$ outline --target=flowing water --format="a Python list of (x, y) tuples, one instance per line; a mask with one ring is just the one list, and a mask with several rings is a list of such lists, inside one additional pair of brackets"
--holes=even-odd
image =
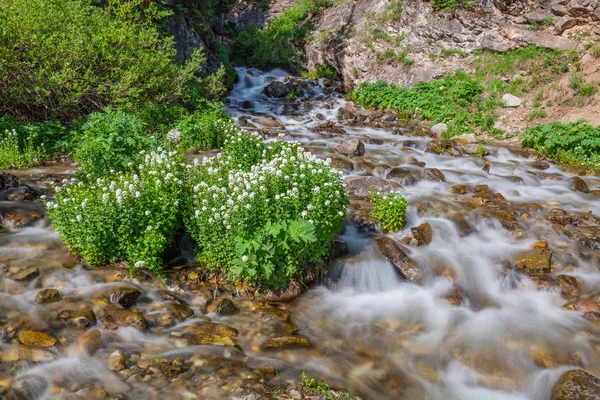
[[(209, 304), (215, 294), (210, 285), (202, 285), (184, 268), (173, 270), (169, 276), (180, 281), (184, 291), (175, 295), (195, 312), (192, 317), (178, 322), (166, 310), (174, 301), (156, 281), (143, 276), (128, 282), (125, 271), (117, 269), (87, 270), (70, 257), (46, 219), (41, 218), (33, 226), (12, 230), (0, 237), (0, 322), (4, 328), (0, 348), (0, 388), (12, 386), (34, 399), (109, 398), (240, 399), (252, 392), (249, 382), (263, 378), (276, 384), (294, 384), (303, 370), (368, 399), (549, 399), (552, 385), (564, 371), (580, 367), (600, 376), (599, 324), (593, 322), (594, 311), (600, 311), (599, 229), (600, 197), (573, 191), (571, 175), (553, 165), (541, 172), (531, 166), (532, 161), (503, 148), (488, 148), (489, 173), (482, 170), (484, 159), (443, 156), (424, 151), (430, 138), (411, 135), (411, 130), (344, 126), (347, 134), (316, 133), (308, 129), (328, 120), (336, 120), (338, 108), (346, 106), (341, 97), (318, 82), (308, 85), (306, 98), (273, 100), (261, 94), (269, 81), (287, 79), (283, 71), (264, 72), (239, 68), (239, 78), (225, 111), (257, 126), (265, 115), (285, 127), (288, 139), (296, 140), (321, 157), (331, 157), (339, 143), (353, 136), (365, 142), (365, 156), (335, 158), (345, 166), (344, 175), (371, 175), (385, 178), (393, 167), (407, 167), (417, 178), (400, 189), (409, 202), (405, 231), (388, 235), (399, 242), (412, 228), (426, 222), (432, 226), (432, 241), (429, 245), (404, 247), (412, 260), (421, 268), (423, 279), (419, 284), (400, 279), (394, 267), (376, 250), (374, 239), (380, 234), (356, 227), (352, 218), (365, 204), (353, 200), (342, 239), (348, 243), (349, 253), (330, 262), (328, 280), (312, 288), (291, 303), (275, 305), (232, 297), (240, 312), (229, 315), (216, 314)], [(90, 309), (98, 316), (112, 310), (105, 294), (122, 285), (137, 286), (144, 293), (135, 306), (151, 324), (145, 332), (133, 328), (101, 329), (101, 348), (92, 356), (86, 356), (76, 344), (83, 330), (69, 322), (76, 311)], [(238, 329), (237, 348), (191, 344), (187, 335), (208, 320)], [(515, 258), (543, 239), (553, 252), (551, 274), (529, 276), (512, 268)], [(48, 332), (59, 340), (55, 345), (24, 356), (13, 335), (22, 327)], [(311, 348), (263, 351), (260, 345), (270, 337), (296, 331), (310, 341)], [(483, 212), (474, 188), (486, 194), (500, 193), (512, 219), (507, 222)], [(61, 292), (61, 300), (47, 304), (35, 303), (36, 292), (52, 286)], [(567, 298), (556, 281), (558, 274), (577, 278), (577, 290)], [(42, 190), (58, 171), (31, 171), (31, 180)], [(561, 209), (575, 222), (566, 227), (548, 221), (553, 209)], [(421, 178), (423, 167), (440, 169), (446, 181), (437, 182)], [(36, 267), (39, 274), (21, 282), (13, 279), (17, 272)], [(2, 210), (23, 206), (23, 202), (2, 201)], [(585, 178), (591, 189), (600, 187), (598, 178)], [(283, 127), (265, 128), (275, 136)], [(466, 192), (451, 189), (456, 185), (466, 185)], [(172, 360), (182, 360), (183, 368), (177, 369)], [(38, 202), (24, 206), (39, 210)], [(54, 174), (45, 179), (38, 174)]]

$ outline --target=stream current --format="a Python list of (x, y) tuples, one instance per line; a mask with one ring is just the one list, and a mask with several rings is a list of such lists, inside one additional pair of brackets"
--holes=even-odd
[[(226, 112), (259, 128), (264, 117), (281, 125), (262, 129), (275, 135), (280, 131), (320, 157), (334, 157), (346, 176), (376, 176), (393, 181), (409, 202), (405, 230), (387, 235), (398, 242), (423, 222), (431, 224), (431, 244), (405, 247), (407, 254), (420, 267), (422, 278), (418, 284), (400, 278), (394, 266), (376, 249), (375, 240), (380, 234), (367, 225), (353, 222), (365, 204), (353, 199), (341, 239), (348, 243), (349, 253), (330, 262), (328, 279), (312, 287), (293, 302), (279, 305), (261, 304), (236, 296), (231, 297), (240, 312), (227, 315), (211, 312), (211, 288), (190, 284), (177, 294), (195, 313), (183, 321), (174, 321), (164, 309), (173, 301), (156, 280), (140, 278), (130, 281), (123, 270), (82, 268), (68, 253), (47, 219), (42, 218), (33, 226), (11, 230), (0, 237), (0, 324), (3, 328), (0, 347), (0, 387), (14, 387), (32, 399), (113, 398), (146, 399), (251, 399), (247, 379), (264, 379), (275, 384), (294, 384), (303, 370), (365, 399), (456, 399), (547, 400), (558, 377), (566, 370), (580, 368), (600, 377), (600, 324), (593, 318), (600, 309), (599, 229), (600, 196), (572, 190), (572, 175), (552, 164), (542, 171), (532, 167), (533, 160), (504, 148), (489, 147), (486, 158), (445, 156), (424, 151), (430, 137), (414, 136), (408, 127), (398, 130), (342, 125), (347, 134), (316, 132), (309, 129), (329, 120), (334, 121), (346, 101), (320, 83), (310, 84), (311, 95), (293, 100), (268, 98), (261, 92), (269, 82), (288, 78), (282, 70), (267, 72), (238, 67), (239, 80), (227, 101)], [(101, 332), (101, 346), (93, 356), (84, 355), (75, 343), (82, 330), (64, 322), (79, 310), (92, 310), (99, 316), (108, 308), (105, 292), (122, 285), (137, 286), (143, 293), (135, 306), (151, 324), (145, 332), (128, 327), (111, 330), (88, 326)], [(195, 345), (186, 340), (186, 333), (208, 320), (237, 329), (237, 347)], [(514, 268), (515, 258), (537, 246), (547, 246), (552, 252), (552, 272), (544, 274), (526, 274)], [(312, 343), (310, 348), (261, 351), (260, 346), (268, 338), (291, 327)], [(24, 326), (49, 333), (59, 341), (50, 348), (26, 350), (9, 335)], [(47, 177), (74, 173), (69, 168), (48, 170), (40, 169), (20, 172), (21, 179), (45, 191), (49, 186)], [(483, 211), (475, 187), (482, 194), (501, 194), (509, 217)], [(347, 138), (358, 138), (366, 145), (363, 157), (335, 156), (335, 148)], [(60, 301), (44, 304), (34, 302), (39, 289), (52, 287), (61, 291)], [(40, 202), (2, 201), (3, 210), (14, 207), (42, 214)], [(567, 293), (557, 282), (558, 275), (576, 278), (576, 288)], [(404, 168), (412, 174), (409, 182), (387, 177), (393, 168)], [(423, 179), (423, 167), (441, 170), (445, 181)], [(575, 221), (568, 226), (552, 223), (557, 209)], [(160, 360), (183, 359), (185, 369), (179, 374)], [(14, 281), (15, 274), (29, 268), (38, 268), (32, 279)], [(599, 178), (584, 178), (591, 189), (600, 188)], [(171, 276), (187, 274), (183, 268)], [(481, 169), (489, 162), (489, 173)]]

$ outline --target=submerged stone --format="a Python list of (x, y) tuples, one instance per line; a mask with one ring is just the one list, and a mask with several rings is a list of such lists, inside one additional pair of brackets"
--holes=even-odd
[(212, 323), (206, 323), (195, 327), (194, 328), (195, 333), (191, 340), (191, 344), (202, 344), (222, 346), (235, 346), (235, 340), (238, 334), (235, 329), (225, 325)]
[(265, 341), (262, 346), (263, 349), (286, 349), (304, 347), (309, 347), (310, 343), (307, 339), (301, 336), (295, 335), (289, 336), (283, 336), (270, 338)]
[(53, 288), (48, 288), (40, 291), (36, 294), (36, 296), (35, 301), (42, 304), (54, 302), (59, 300), (60, 298), (60, 294), (58, 290)]
[(141, 313), (127, 310), (110, 310), (98, 320), (101, 328), (114, 330), (120, 327), (125, 327), (130, 326), (139, 330), (143, 330), (147, 329), (149, 325), (148, 322)]
[(581, 177), (575, 176), (572, 180), (573, 185), (573, 189), (576, 191), (584, 193), (589, 193), (590, 190), (588, 185), (587, 184)]
[(194, 312), (191, 308), (184, 304), (178, 303), (172, 303), (167, 305), (167, 309), (176, 320), (182, 321), (192, 316)]
[(551, 263), (552, 251), (547, 248), (536, 248), (520, 254), (515, 257), (515, 265), (517, 269), (528, 274), (537, 273), (546, 273), (551, 271)]
[(36, 267), (31, 267), (18, 272), (10, 278), (16, 281), (28, 281), (32, 280), (36, 278), (40, 275), (39, 269)]
[(24, 345), (34, 347), (50, 347), (56, 345), (57, 339), (43, 332), (35, 331), (21, 331), (18, 335), (19, 341)]

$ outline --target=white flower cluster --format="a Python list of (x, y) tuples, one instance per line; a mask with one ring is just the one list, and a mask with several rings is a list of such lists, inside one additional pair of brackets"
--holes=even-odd
[[(299, 143), (278, 141), (263, 149), (261, 162), (251, 167), (248, 172), (237, 168), (235, 157), (231, 157), (220, 160), (205, 158), (194, 166), (201, 171), (196, 181), (192, 177), (194, 197), (194, 216), (199, 226), (208, 226), (212, 229), (234, 230), (247, 228), (248, 221), (259, 215), (267, 219), (293, 219), (304, 218), (315, 225), (327, 223), (327, 219), (334, 215), (336, 219), (345, 215), (345, 195), (340, 174), (330, 168), (331, 159), (323, 160), (304, 150)], [(263, 146), (259, 135), (240, 131), (226, 139), (229, 143), (240, 141)]]

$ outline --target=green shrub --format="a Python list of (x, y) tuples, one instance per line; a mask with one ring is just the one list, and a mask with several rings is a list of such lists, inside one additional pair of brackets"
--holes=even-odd
[(150, 135), (142, 119), (137, 116), (120, 111), (106, 109), (104, 113), (92, 113), (81, 127), (76, 139), (76, 145), (74, 155), (75, 160), (80, 164), (84, 175), (90, 175), (95, 178), (110, 173), (108, 172), (131, 170), (137, 166), (144, 157), (139, 150), (153, 150), (159, 146), (159, 140)]
[(544, 21), (545, 25), (550, 26), (552, 26), (554, 22), (554, 16), (549, 16), (544, 19)]
[(542, 109), (535, 109), (530, 112), (528, 117), (529, 121), (533, 121), (533, 120), (541, 118), (545, 118), (547, 115), (547, 114), (546, 110)]
[(390, 38), (389, 34), (385, 32), (378, 28), (374, 28), (371, 33), (374, 39), (388, 40)]
[(597, 46), (593, 46), (590, 51), (591, 55), (595, 57), (596, 58), (600, 58), (600, 46), (596, 45)]
[(584, 84), (579, 87), (578, 92), (579, 94), (583, 96), (590, 97), (597, 93), (597, 85), (595, 84), (590, 83), (588, 84)]
[(47, 158), (62, 152), (68, 147), (69, 140), (66, 127), (58, 123), (48, 121), (41, 123), (23, 124), (12, 117), (0, 117), (0, 168), (21, 168), (30, 167), (41, 164)]
[(232, 58), (236, 63), (264, 69), (279, 67), (298, 69), (301, 64), (302, 51), (297, 48), (293, 43), (304, 40), (310, 31), (310, 24), (304, 23), (309, 15), (320, 15), (324, 9), (336, 4), (338, 0), (300, 0), (296, 5), (285, 10), (282, 14), (270, 21), (264, 30), (253, 24), (245, 30), (240, 32), (232, 46)]
[(236, 127), (231, 118), (222, 112), (218, 104), (204, 110), (199, 110), (184, 118), (179, 122), (178, 127), (181, 133), (180, 144), (183, 150), (187, 151), (192, 150), (213, 149), (222, 147), (226, 136), (236, 131)]
[(579, 90), (583, 83), (583, 79), (581, 75), (579, 74), (573, 74), (569, 79), (569, 81), (571, 88), (577, 91)]
[(445, 11), (449, 11), (459, 7), (464, 8), (470, 8), (470, 2), (466, 0), (431, 0), (431, 7), (436, 10)]
[[(221, 159), (204, 158), (203, 164), (191, 168), (188, 186), (190, 201), (185, 225), (198, 245), (197, 258), (210, 268), (240, 276), (251, 284), (258, 284), (265, 288), (283, 288), (288, 281), (300, 274), (305, 263), (324, 260), (328, 255), (331, 239), (341, 228), (348, 202), (339, 174), (331, 169), (328, 161), (324, 161), (303, 150), (298, 143), (285, 142), (280, 140), (267, 144), (263, 143), (259, 136), (239, 131), (226, 139)], [(307, 221), (314, 226), (314, 241), (312, 230), (308, 229), (299, 220)], [(240, 264), (252, 260), (250, 265)], [(278, 243), (274, 249), (269, 247)]]
[(549, 156), (564, 162), (573, 163), (597, 167), (600, 162), (600, 128), (586, 124), (584, 120), (573, 123), (553, 123), (540, 125), (528, 129), (520, 135), (523, 147), (533, 148), (538, 151), (546, 153)]
[(306, 71), (301, 74), (303, 78), (310, 79), (314, 79), (325, 78), (333, 80), (339, 80), (339, 74), (337, 70), (329, 65), (316, 64), (314, 70), (310, 71)]
[(391, 232), (398, 231), (406, 223), (405, 216), (407, 202), (405, 198), (398, 192), (389, 193), (385, 196), (378, 194), (372, 186), (369, 192), (369, 201), (373, 204), (374, 208), (372, 212), (372, 216), (380, 221), (382, 229), (387, 232)]
[(160, 276), (162, 265), (160, 256), (166, 246), (173, 240), (176, 228), (180, 225), (180, 209), (179, 202), (182, 197), (184, 173), (182, 159), (173, 153), (168, 153), (163, 150), (145, 155), (138, 172), (119, 173), (87, 182), (63, 181), (64, 185), (55, 187), (55, 200), (46, 202), (46, 207), (54, 227), (70, 250), (79, 255), (91, 266), (103, 265), (124, 260), (128, 261), (131, 269), (144, 267)]
[(193, 78), (193, 71), (199, 68), (203, 59), (199, 53), (184, 67), (179, 66), (172, 60), (175, 53), (172, 39), (162, 37), (158, 29), (153, 24), (113, 17), (108, 10), (90, 4), (84, 0), (13, 0), (0, 2), (0, 83), (0, 114), (11, 115), (27, 121), (53, 120), (68, 121), (76, 117), (83, 117), (108, 105), (122, 107), (133, 108), (149, 100), (159, 104), (168, 104), (184, 96), (187, 82)]
[(465, 133), (464, 130), (470, 130), (481, 123), (481, 114), (479, 110), (479, 97), (483, 90), (480, 84), (463, 72), (459, 71), (454, 74), (448, 74), (442, 78), (427, 82), (418, 82), (412, 89), (407, 89), (389, 85), (383, 81), (362, 84), (353, 92), (348, 97), (364, 107), (373, 107), (381, 109), (391, 108), (399, 111), (413, 113), (418, 107), (420, 116), (434, 123), (443, 122), (450, 123), (448, 135), (454, 133)]

